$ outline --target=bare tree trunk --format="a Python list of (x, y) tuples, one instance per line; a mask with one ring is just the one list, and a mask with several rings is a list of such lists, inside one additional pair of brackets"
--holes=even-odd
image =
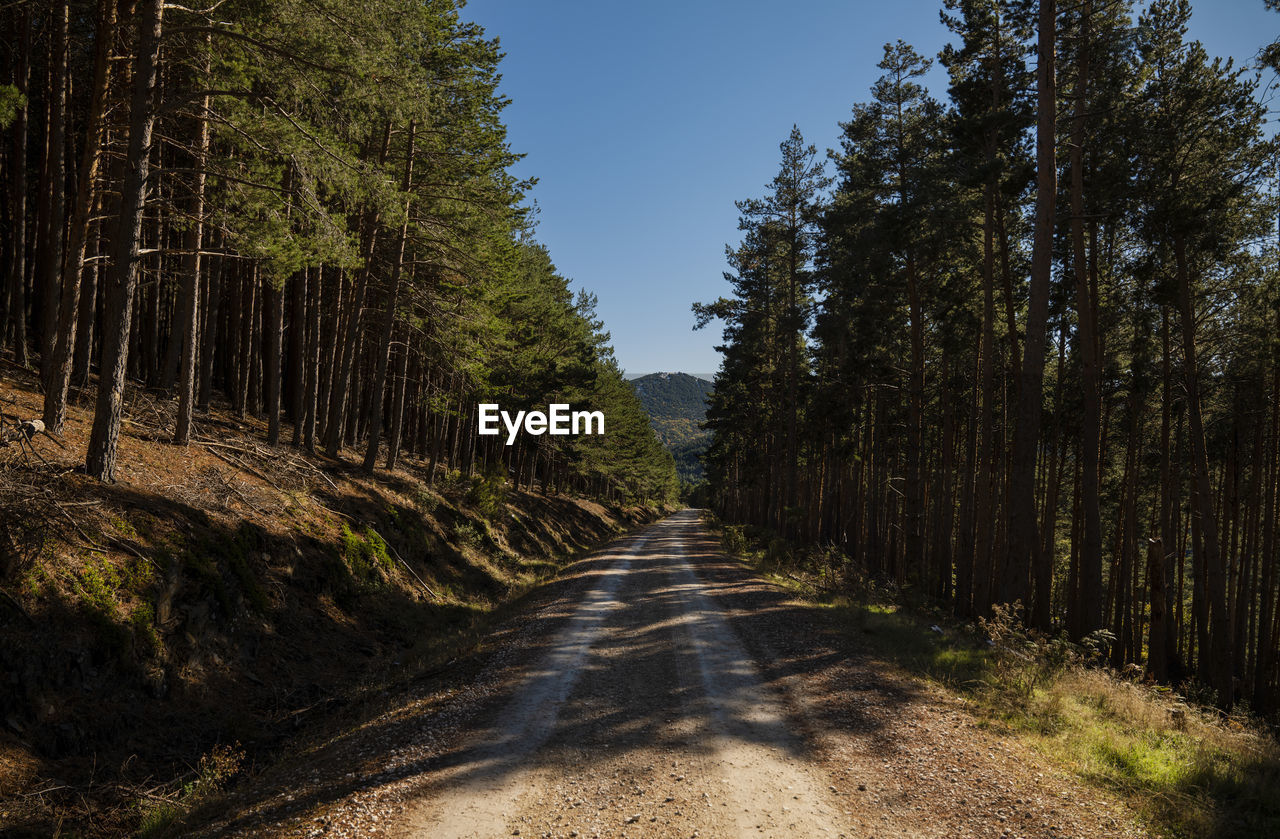
[(296, 448), (301, 445), (305, 413), (304, 392), (307, 379), (305, 359), (307, 323), (307, 290), (309, 269), (304, 268), (296, 272), (290, 285), (291, 295), (289, 329), (289, 374), (286, 379), (289, 383), (290, 407), (289, 411), (293, 424), (292, 446)]
[[(199, 122), (197, 150), (194, 161), (195, 175), (192, 205), (192, 223), (187, 234), (187, 254), (184, 258), (183, 279), (178, 316), (182, 338), (179, 384), (179, 401), (174, 440), (176, 445), (186, 445), (189, 441), (194, 402), (197, 355), (198, 307), (200, 296), (201, 251), (203, 247), (203, 220), (206, 177), (205, 170), (210, 144), (210, 130), (209, 111), (212, 98), (206, 93), (202, 99)], [(206, 34), (204, 75), (207, 80), (211, 72), (212, 45), (210, 34)], [(212, 343), (206, 345), (206, 351), (211, 351)]]
[[(73, 362), (72, 379), (80, 386), (87, 385), (92, 365), (92, 354), (95, 338), (95, 321), (97, 321), (99, 277), (102, 272), (100, 259), (93, 259), (82, 275), (82, 284)], [(98, 257), (103, 251), (100, 234), (95, 230), (93, 237), (93, 255)], [(100, 195), (94, 206), (100, 209), (103, 205)]]
[(1262, 579), (1260, 590), (1259, 638), (1254, 681), (1253, 710), (1264, 716), (1274, 709), (1276, 698), (1270, 688), (1275, 676), (1277, 645), (1275, 641), (1275, 613), (1276, 567), (1278, 559), (1276, 551), (1277, 529), (1277, 508), (1280, 503), (1280, 359), (1272, 361), (1272, 386), (1270, 439), (1265, 460), (1267, 476), (1265, 480), (1262, 540)]
[[(973, 576), (976, 526), (975, 505), (975, 490), (979, 477), (977, 453), (980, 420), (980, 396), (977, 382), (979, 377), (975, 374), (970, 391), (964, 461), (960, 475), (961, 481), (958, 517), (958, 528), (955, 567), (955, 611), (958, 616), (967, 617), (973, 613)], [(982, 364), (980, 351), (975, 353), (973, 369), (976, 374)]]
[(268, 445), (275, 446), (279, 444), (282, 382), (281, 369), (284, 317), (284, 289), (275, 285), (271, 280), (266, 280), (263, 289), (267, 305), (264, 339), (266, 343), (265, 361), (266, 409), (268, 416)]
[(28, 126), (29, 107), (27, 101), (29, 90), (32, 6), (23, 3), (15, 13), (15, 44), (17, 53), (14, 71), (14, 85), (22, 98), (12, 123), (11, 186), (11, 234), (13, 245), (13, 255), (11, 264), (9, 317), (13, 326), (15, 361), (23, 367), (29, 363), (26, 328), (26, 294), (27, 250), (26, 217)]
[(226, 268), (224, 258), (215, 258), (210, 268), (207, 283), (208, 291), (200, 358), (199, 393), (196, 407), (203, 412), (208, 410), (212, 394), (212, 385), (215, 357), (215, 341), (217, 336), (219, 312)]
[(1173, 239), (1181, 319), (1184, 369), (1191, 449), (1192, 478), (1195, 496), (1198, 502), (1194, 518), (1198, 520), (1203, 554), (1202, 563), (1209, 613), (1208, 638), (1210, 649), (1201, 649), (1201, 659), (1207, 659), (1211, 684), (1218, 693), (1218, 705), (1228, 711), (1234, 702), (1232, 626), (1227, 608), (1227, 581), (1221, 550), (1208, 465), (1199, 386), (1198, 362), (1195, 341), (1194, 303), (1190, 271), (1182, 238), (1178, 236)]
[[(952, 577), (952, 536), (954, 507), (953, 494), (954, 466), (956, 443), (956, 412), (944, 403), (941, 442), (942, 449), (937, 482), (937, 497), (934, 503), (932, 551), (934, 570), (931, 588), (934, 597), (944, 600), (951, 595)], [(951, 389), (950, 361), (944, 357), (941, 377), (944, 387), (944, 400), (951, 401), (955, 398)]]
[[(394, 470), (400, 451), (403, 427), (404, 411), (409, 374), (409, 360), (411, 353), (410, 331), (407, 326), (402, 328), (404, 332), (404, 340), (401, 345), (393, 381), (394, 394), (391, 411), (392, 422), (388, 437), (388, 448), (386, 466), (388, 471)], [(418, 359), (414, 352), (413, 371), (416, 378)]]
[[(57, 332), (62, 279), (66, 195), (66, 173), (65, 168), (68, 71), (68, 53), (70, 1), (63, 0), (51, 10), (54, 17), (50, 46), (49, 87), (47, 92), (48, 130), (45, 167), (45, 186), (48, 191), (43, 197), (45, 214), (41, 258), (39, 264), (39, 281), (44, 290), (41, 312), (41, 376), (46, 394), (52, 389), (55, 336)], [(50, 405), (46, 404), (45, 415), (49, 414)], [(65, 417), (65, 404), (59, 424)]]
[(986, 184), (984, 229), (983, 284), (983, 306), (980, 373), (982, 402), (979, 418), (977, 468), (974, 511), (975, 543), (972, 580), (972, 613), (981, 616), (988, 614), (991, 604), (991, 572), (992, 532), (995, 526), (993, 513), (997, 471), (995, 448), (995, 412), (996, 390), (994, 376), (994, 248), (995, 183)]
[(154, 95), (157, 81), (164, 0), (146, 0), (139, 12), (137, 55), (130, 109), (130, 133), (126, 157), (127, 170), (121, 193), (119, 222), (113, 244), (113, 264), (105, 285), (106, 311), (104, 321), (101, 371), (95, 415), (86, 460), (87, 473), (103, 481), (113, 480), (122, 412), (127, 353), (130, 337), (134, 291), (136, 285), (144, 206), (147, 192), (155, 108)]
[(1046, 480), (1046, 486), (1039, 552), (1035, 560), (1034, 571), (1035, 593), (1032, 615), (1032, 624), (1046, 634), (1051, 630), (1052, 618), (1052, 597), (1057, 518), (1061, 479), (1062, 452), (1064, 441), (1062, 426), (1062, 386), (1065, 373), (1065, 361), (1067, 337), (1065, 319), (1060, 329), (1054, 398), (1054, 416), (1059, 418), (1052, 437)]
[(925, 379), (923, 304), (919, 288), (914, 255), (907, 255), (906, 267), (910, 320), (910, 360), (911, 368), (909, 382), (905, 504), (906, 531), (904, 540), (906, 553), (904, 570), (923, 583), (926, 576), (925, 562), (924, 511), (925, 481), (922, 467), (923, 431), (923, 410)]
[(1100, 377), (1095, 320), (1095, 303), (1089, 278), (1084, 228), (1083, 183), (1083, 147), (1087, 104), (1088, 54), (1088, 5), (1091, 0), (1085, 0), (1084, 21), (1085, 27), (1078, 59), (1080, 80), (1072, 126), (1073, 140), (1070, 148), (1072, 216), (1071, 220), (1072, 262), (1076, 280), (1077, 354), (1081, 361), (1083, 415), (1081, 430), (1081, 498), (1083, 530), (1080, 548), (1079, 613), (1073, 623), (1075, 633), (1079, 638), (1102, 627), (1102, 543), (1099, 482), (1101, 439), (1101, 406)]
[(238, 416), (242, 418), (251, 412), (251, 389), (254, 377), (250, 372), (255, 360), (253, 356), (253, 342), (255, 330), (255, 320), (261, 316), (258, 306), (259, 292), (259, 266), (255, 263), (241, 280), (241, 298), (242, 304), (238, 313), (239, 321), (239, 358), (235, 407)]
[(323, 303), (323, 265), (314, 269), (314, 278), (308, 285), (310, 303), (306, 317), (308, 337), (306, 368), (305, 399), (303, 425), (303, 445), (308, 453), (314, 454), (317, 418), (318, 392), (321, 373), (321, 310)]
[(99, 0), (99, 17), (97, 27), (94, 77), (86, 123), (85, 137), (78, 179), (78, 186), (65, 261), (61, 270), (61, 291), (56, 332), (48, 365), (47, 387), (43, 412), (46, 429), (55, 434), (61, 434), (65, 420), (74, 349), (86, 246), (90, 225), (90, 212), (95, 202), (95, 184), (100, 156), (102, 120), (109, 78), (110, 47), (114, 36), (115, 0)]
[(1037, 195), (1031, 277), (1021, 377), (1018, 389), (1018, 406), (1010, 464), (1011, 471), (1007, 546), (1004, 556), (1004, 570), (999, 599), (1005, 602), (1027, 601), (1029, 576), (1038, 544), (1035, 496), (1035, 472), (1042, 408), (1047, 319), (1052, 261), (1052, 241), (1057, 182), (1055, 155), (1056, 105), (1055, 56), (1056, 0), (1040, 0), (1038, 43)]
[(374, 348), (377, 354), (368, 415), (368, 442), (362, 470), (371, 474), (374, 470), (381, 438), (383, 409), (383, 394), (385, 390), (391, 339), (393, 334), (400, 282), (408, 233), (410, 208), (411, 204), (408, 194), (412, 185), (413, 158), (417, 125), (411, 120), (408, 131), (405, 168), (402, 189), (406, 195), (405, 218), (400, 230), (396, 250), (396, 257), (386, 294), (386, 306), (384, 311), (379, 335)]

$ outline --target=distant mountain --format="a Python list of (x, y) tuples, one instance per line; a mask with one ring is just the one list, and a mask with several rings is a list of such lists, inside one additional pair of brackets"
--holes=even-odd
[[(660, 373), (630, 374), (626, 374), (625, 378), (630, 381), (633, 381), (650, 376), (669, 376), (674, 374), (658, 372)], [(703, 380), (709, 383), (714, 381), (715, 373), (681, 373), (675, 375), (686, 375)]]
[(677, 372), (646, 374), (631, 381), (641, 403), (650, 417), (651, 423), (663, 444), (672, 452), (682, 482), (695, 483), (703, 478), (702, 456), (709, 441), (709, 434), (699, 426), (705, 418), (708, 397), (713, 387), (709, 380), (689, 374)]

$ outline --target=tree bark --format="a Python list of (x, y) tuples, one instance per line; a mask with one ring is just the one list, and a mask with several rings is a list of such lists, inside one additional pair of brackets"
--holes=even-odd
[(1070, 150), (1072, 216), (1071, 221), (1072, 258), (1076, 282), (1077, 354), (1080, 359), (1083, 414), (1081, 428), (1081, 500), (1083, 529), (1080, 547), (1078, 613), (1072, 621), (1073, 633), (1078, 639), (1102, 627), (1102, 543), (1100, 501), (1101, 397), (1094, 300), (1088, 270), (1084, 225), (1083, 186), (1083, 155), (1088, 73), (1088, 15), (1090, 0), (1085, 0), (1082, 44), (1078, 54), (1078, 91), (1072, 126), (1072, 142)]
[(1174, 250), (1180, 308), (1185, 384), (1189, 424), (1188, 434), (1191, 445), (1191, 462), (1194, 493), (1198, 503), (1193, 517), (1199, 524), (1205, 587), (1208, 603), (1208, 649), (1201, 649), (1201, 658), (1208, 661), (1207, 670), (1212, 687), (1218, 692), (1218, 705), (1228, 711), (1234, 701), (1232, 627), (1227, 608), (1227, 581), (1221, 550), (1205, 441), (1200, 394), (1197, 353), (1195, 343), (1196, 323), (1191, 275), (1182, 234), (1174, 236)]
[(999, 599), (1005, 602), (1027, 601), (1029, 576), (1038, 544), (1035, 497), (1035, 470), (1040, 428), (1048, 307), (1052, 261), (1052, 244), (1057, 181), (1055, 154), (1056, 108), (1055, 56), (1056, 0), (1040, 0), (1038, 35), (1038, 58), (1037, 193), (1029, 299), (1020, 384), (1018, 390), (1018, 406), (1010, 464), (1011, 471), (1008, 528), (1003, 577)]
[(405, 194), (405, 218), (398, 235), (395, 260), (386, 292), (386, 303), (375, 348), (377, 354), (368, 415), (368, 441), (362, 470), (372, 475), (375, 467), (381, 438), (384, 395), (400, 282), (408, 233), (411, 202), (409, 195), (412, 184), (413, 159), (417, 125), (411, 120), (408, 131), (405, 167), (402, 190)]
[(22, 103), (17, 109), (12, 126), (12, 152), (10, 160), (11, 180), (11, 233), (13, 252), (11, 263), (9, 317), (12, 323), (15, 361), (24, 368), (29, 362), (26, 327), (27, 219), (27, 192), (28, 104), (32, 13), (30, 4), (22, 4), (15, 13), (15, 46), (17, 52), (14, 71), (14, 84), (22, 98)]
[(404, 411), (409, 374), (409, 357), (413, 355), (413, 371), (416, 378), (418, 360), (417, 353), (411, 353), (411, 333), (406, 325), (402, 329), (405, 338), (401, 345), (393, 381), (393, 397), (391, 411), (391, 426), (388, 437), (386, 467), (388, 471), (394, 470), (399, 456), (403, 429)]
[(226, 262), (224, 258), (215, 258), (210, 268), (207, 281), (208, 291), (200, 359), (199, 390), (197, 408), (202, 411), (208, 410), (212, 395), (212, 384), (214, 371), (215, 351), (220, 306), (226, 269)]
[(65, 261), (61, 268), (61, 290), (56, 332), (52, 346), (43, 414), (46, 427), (51, 433), (61, 434), (66, 418), (67, 399), (71, 377), (83, 270), (101, 148), (102, 122), (110, 70), (110, 46), (113, 41), (116, 3), (112, 0), (99, 0), (94, 72), (86, 123), (78, 185)]
[(289, 374), (287, 378), (290, 384), (290, 413), (294, 428), (291, 445), (296, 448), (300, 446), (302, 441), (305, 409), (305, 392), (307, 377), (305, 357), (307, 344), (307, 290), (309, 269), (302, 269), (295, 273), (290, 285), (291, 297), (289, 325)]
[(308, 342), (303, 430), (303, 445), (308, 453), (314, 454), (320, 377), (322, 327), (323, 283), (323, 265), (314, 269), (314, 278), (308, 284), (310, 303), (307, 316)]
[[(206, 93), (202, 99), (199, 121), (197, 149), (194, 162), (195, 176), (192, 204), (192, 224), (188, 231), (186, 245), (187, 254), (183, 261), (183, 276), (178, 319), (182, 342), (179, 377), (179, 401), (174, 440), (176, 445), (186, 445), (189, 440), (194, 403), (197, 356), (198, 306), (200, 295), (201, 252), (203, 245), (203, 221), (206, 178), (205, 171), (211, 137), (209, 116), (211, 97)], [(206, 79), (210, 77), (212, 52), (211, 35), (206, 34), (204, 46), (206, 51), (204, 73)], [(211, 343), (206, 345), (206, 351), (211, 351)]]
[[(62, 0), (52, 9), (54, 30), (49, 33), (50, 45), (49, 88), (47, 92), (48, 132), (46, 139), (45, 181), (43, 237), (38, 276), (43, 291), (41, 311), (41, 376), (46, 394), (53, 390), (55, 337), (57, 332), (61, 296), (65, 223), (67, 90), (68, 84), (68, 53), (70, 1)], [(47, 416), (51, 405), (46, 403), (45, 412)], [(65, 419), (65, 406), (59, 420)]]
[(149, 170), (155, 109), (154, 95), (157, 81), (164, 0), (146, 0), (139, 11), (138, 42), (130, 110), (130, 128), (126, 159), (127, 170), (121, 192), (120, 213), (113, 248), (113, 264), (107, 279), (101, 370), (95, 415), (86, 460), (87, 473), (103, 481), (113, 481), (122, 411), (125, 377), (144, 208), (149, 180)]
[(268, 416), (268, 445), (275, 446), (279, 444), (281, 419), (282, 385), (281, 367), (284, 321), (284, 289), (269, 279), (264, 282), (263, 293), (267, 304), (264, 339), (266, 343), (265, 351), (266, 409)]

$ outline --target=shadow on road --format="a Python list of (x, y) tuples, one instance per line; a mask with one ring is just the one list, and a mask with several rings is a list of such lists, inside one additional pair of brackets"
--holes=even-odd
[[(328, 779), (284, 801), (269, 781), (237, 802), (241, 811), (253, 814), (221, 824), (219, 834), (302, 815), (321, 805), (421, 777), (420, 795), (465, 785), (497, 786), (561, 748), (614, 758), (630, 750), (668, 747), (686, 754), (705, 752), (717, 736), (804, 756), (804, 722), (790, 717), (781, 686), (789, 677), (842, 664), (857, 653), (816, 625), (810, 612), (720, 553), (717, 542), (703, 531), (696, 511), (685, 511), (574, 565), (563, 579), (549, 587), (542, 607), (521, 627), (505, 626), (499, 634), (522, 639), (516, 664), (491, 661), (479, 676), (497, 686), (490, 690), (465, 689), (447, 710), (455, 720), (457, 736), (443, 738), (451, 745), (439, 750), (414, 748), (439, 721), (433, 718), (441, 706), (373, 721), (309, 755), (312, 766), (329, 768)], [(849, 688), (864, 692), (865, 704), (834, 696), (841, 712), (821, 717), (859, 735), (874, 750), (894, 751), (892, 740), (880, 736), (880, 716), (863, 710), (911, 698), (903, 684), (871, 679)], [(369, 756), (361, 766), (355, 755)]]

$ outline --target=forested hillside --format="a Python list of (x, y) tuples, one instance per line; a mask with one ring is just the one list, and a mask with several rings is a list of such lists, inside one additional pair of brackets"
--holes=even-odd
[[(37, 365), (44, 391), (43, 424), (51, 435), (62, 433), (69, 397), (92, 392), (96, 408), (84, 468), (101, 481), (117, 477), (121, 408), (139, 386), (177, 399), (172, 441), (187, 444), (199, 413), (224, 397), (239, 415), (266, 418), (266, 439), (338, 456), (344, 447), (358, 452), (368, 473), (381, 461), (392, 468), (406, 452), (452, 468), (493, 471), (524, 487), (537, 482), (617, 500), (663, 496), (673, 483), (671, 468), (616, 366), (588, 294), (573, 296), (531, 231), (502, 125), (497, 44), (459, 16), (454, 0), (353, 5), (333, 2), (221, 3), (204, 11), (150, 0), (133, 4), (64, 1), (11, 3), (2, 11), (12, 76), (4, 91), (6, 211), (3, 244), (6, 274), (0, 304), (3, 345), (17, 366)], [(523, 436), (518, 446), (475, 434), (476, 403), (495, 401), (511, 412), (557, 401), (606, 412), (607, 438)]]
[(642, 405), (651, 417), (681, 417), (700, 420), (705, 414), (708, 396), (712, 389), (712, 382), (683, 373), (655, 373), (632, 379), (631, 383), (640, 399)]
[(1072, 4), (945, 1), (943, 15), (953, 40), (938, 57), (950, 80), (946, 91), (927, 91), (921, 81), (933, 62), (902, 41), (886, 45), (869, 99), (856, 103), (827, 162), (795, 130), (781, 146), (782, 166), (762, 197), (738, 202), (744, 239), (730, 254), (731, 296), (694, 308), (700, 326), (722, 317), (726, 347), (708, 418), (714, 433), (708, 466), (715, 507), (727, 521), (755, 524), (798, 545), (824, 546), (831, 570), (889, 582), (964, 616), (990, 616), (996, 604), (1014, 603), (1026, 625), (1098, 646), (1115, 666), (1136, 664), (1154, 678), (1230, 708), (1240, 702), (1265, 715), (1280, 709), (1280, 577), (1280, 267), (1276, 232), (1275, 153), (1266, 125), (1268, 96), (1257, 70), (1213, 58), (1186, 34), (1191, 6), (1184, 0)]
[(704, 468), (701, 460), (709, 440), (709, 433), (701, 426), (705, 418), (708, 397), (712, 389), (712, 382), (684, 373), (653, 373), (633, 379), (631, 383), (659, 438), (673, 456), (679, 478), (685, 484), (696, 484), (704, 478)]
[[(502, 121), (498, 43), (461, 16), (455, 0), (224, 2), (184, 6), (153, 0), (22, 0), (0, 8), (6, 75), (0, 79), (0, 172), (0, 637), (0, 833), (27, 835), (178, 835), (186, 809), (250, 763), (273, 759), (284, 742), (398, 667), (435, 666), (469, 645), (488, 615), (582, 551), (656, 514), (678, 489), (673, 465), (615, 360), (591, 293), (573, 293), (536, 237)], [(562, 402), (606, 416), (603, 435), (478, 435), (478, 402), (514, 413)]]

